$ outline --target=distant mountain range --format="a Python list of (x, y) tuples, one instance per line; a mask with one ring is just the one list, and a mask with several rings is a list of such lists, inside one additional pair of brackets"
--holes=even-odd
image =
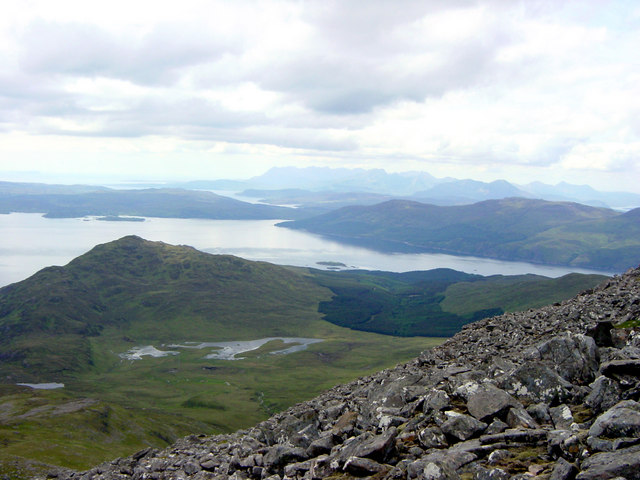
[[(425, 172), (388, 173), (381, 169), (358, 169), (315, 167), (274, 167), (264, 174), (247, 180), (221, 180), (178, 183), (171, 186), (193, 189), (240, 191), (247, 190), (263, 190), (256, 198), (263, 198), (272, 204), (281, 199), (283, 191), (297, 189), (298, 204), (311, 205), (319, 193), (332, 194), (333, 203), (338, 201), (337, 194), (347, 193), (353, 199), (354, 192), (408, 199), (439, 205), (455, 205), (475, 203), (479, 201), (512, 197), (536, 198), (553, 201), (572, 201), (593, 206), (605, 206), (618, 209), (629, 209), (640, 206), (640, 194), (625, 192), (600, 192), (586, 185), (574, 185), (562, 182), (556, 185), (551, 185), (535, 182), (524, 185), (516, 185), (503, 180), (484, 182), (466, 179), (437, 178)], [(359, 199), (366, 202), (370, 197), (363, 195)], [(280, 191), (271, 195), (263, 191)], [(346, 198), (341, 203), (346, 204)]]
[(499, 200), (490, 200), (469, 205), (444, 207), (403, 200), (394, 200), (371, 206), (352, 206), (314, 217), (278, 224), (284, 227), (304, 230), (329, 236), (335, 239), (385, 251), (437, 252), (458, 255), (469, 255), (507, 260), (590, 268), (606, 271), (621, 271), (640, 264), (640, 208), (622, 214), (609, 209), (590, 207), (576, 203), (510, 198)]

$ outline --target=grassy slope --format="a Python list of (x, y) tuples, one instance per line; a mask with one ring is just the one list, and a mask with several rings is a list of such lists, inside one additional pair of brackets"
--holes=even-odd
[(315, 276), (321, 284), (331, 289), (334, 294), (331, 300), (321, 302), (319, 308), (329, 322), (355, 329), (402, 336), (452, 336), (466, 323), (505, 312), (537, 307), (569, 298), (603, 281), (606, 277), (599, 275), (588, 275), (572, 274), (556, 279), (533, 275), (485, 277), (444, 269), (422, 272), (411, 272), (403, 274), (387, 272), (314, 272)]
[(471, 314), (480, 309), (500, 308), (506, 312), (520, 311), (532, 308), (536, 308), (564, 300), (592, 287), (603, 281), (605, 277), (598, 275), (569, 274), (562, 277), (554, 279), (532, 275), (525, 275), (513, 277), (507, 277), (500, 275), (488, 277), (475, 282), (461, 282), (448, 286), (444, 293), (444, 298), (440, 305), (444, 311), (463, 316)]
[(609, 271), (613, 269), (620, 270), (636, 265), (640, 260), (640, 221), (637, 213), (618, 214), (610, 209), (595, 208), (573, 203), (511, 198), (500, 200), (492, 200), (464, 206), (441, 207), (406, 201), (392, 201), (369, 207), (348, 207), (321, 216), (280, 224), (287, 227), (303, 229), (385, 250), (400, 250), (411, 248), (448, 253), (480, 256), (510, 260), (520, 260), (551, 264), (561, 264), (595, 268)]
[[(95, 247), (91, 252), (72, 261), (67, 266), (45, 269), (27, 280), (0, 289), (0, 328), (4, 333), (0, 343), (1, 353), (5, 361), (0, 367), (1, 374), (9, 363), (26, 375), (38, 371), (52, 380), (70, 371), (83, 371), (90, 367), (93, 360), (91, 338), (99, 337), (102, 342), (126, 336), (132, 342), (153, 341), (196, 340), (214, 335), (218, 341), (253, 339), (258, 331), (263, 336), (294, 335), (303, 330), (315, 335), (322, 333), (321, 321), (311, 324), (311, 320), (317, 320), (317, 302), (327, 296), (329, 292), (288, 269), (261, 262), (251, 262), (230, 256), (212, 256), (187, 247), (177, 247), (143, 240), (136, 237), (125, 237), (119, 241)], [(51, 343), (52, 336), (67, 347), (63, 351)]]
[[(0, 474), (30, 477), (28, 466), (36, 460), (80, 469), (151, 445), (161, 446), (186, 433), (231, 431), (254, 424), (274, 412), (310, 397), (335, 384), (408, 360), (440, 340), (417, 338), (409, 340), (352, 331), (323, 321), (316, 308), (320, 300), (330, 299), (331, 292), (297, 270), (225, 256), (213, 256), (190, 249), (128, 237), (102, 246), (62, 267), (46, 269), (27, 280), (0, 290), (0, 317), (3, 393), (0, 403)], [(326, 340), (292, 355), (269, 355), (276, 342), (240, 361), (207, 360), (203, 350), (185, 350), (178, 356), (128, 361), (117, 356), (137, 345), (171, 343), (252, 339), (269, 336), (302, 336)], [(37, 391), (5, 384), (20, 381), (46, 382), (57, 380), (66, 383), (63, 391)]]

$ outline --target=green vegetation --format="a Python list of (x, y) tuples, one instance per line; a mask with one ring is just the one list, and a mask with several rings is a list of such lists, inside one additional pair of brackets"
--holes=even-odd
[(559, 302), (573, 296), (602, 282), (605, 277), (598, 275), (569, 274), (562, 277), (554, 279), (533, 275), (524, 275), (508, 277), (500, 275), (486, 277), (474, 282), (462, 282), (450, 285), (444, 292), (444, 299), (440, 304), (443, 310), (458, 315), (469, 315), (483, 309), (500, 309), (506, 312), (521, 311)]
[(526, 310), (566, 299), (603, 281), (606, 277), (599, 275), (570, 274), (557, 279), (533, 275), (484, 277), (445, 269), (437, 269), (424, 272), (393, 273), (389, 272), (314, 272), (315, 277), (320, 284), (331, 289), (335, 296), (329, 301), (321, 301), (319, 308), (327, 321), (354, 329), (399, 336), (452, 336), (465, 324), (509, 311)]
[[(425, 338), (403, 339), (354, 331), (325, 322), (317, 309), (319, 302), (331, 299), (331, 291), (317, 284), (307, 271), (239, 259), (231, 256), (205, 254), (188, 247), (178, 247), (129, 237), (99, 246), (64, 267), (48, 267), (27, 280), (0, 289), (0, 379), (0, 476), (31, 478), (40, 463), (82, 468), (150, 446), (163, 446), (187, 433), (226, 432), (249, 426), (267, 418), (272, 413), (309, 398), (334, 385), (405, 361), (442, 340)], [(269, 355), (283, 345), (275, 340), (235, 361), (205, 359), (206, 350), (180, 349), (180, 355), (128, 361), (118, 356), (136, 346), (151, 345), (164, 350), (163, 344), (254, 339), (263, 337), (302, 336), (324, 339), (303, 351), (288, 355)], [(18, 382), (55, 382), (66, 384), (62, 390), (34, 390), (13, 385)]]
[(568, 202), (551, 202), (518, 198), (491, 200), (469, 205), (442, 207), (415, 202), (395, 200), (372, 206), (347, 207), (320, 216), (279, 224), (284, 227), (300, 229), (330, 236), (336, 240), (363, 245), (385, 251), (425, 251), (523, 261), (599, 269), (605, 271), (621, 271), (640, 264), (640, 208), (621, 214), (610, 209), (596, 208)]
[[(252, 262), (228, 255), (209, 255), (188, 247), (177, 247), (132, 236), (98, 246), (63, 267), (49, 267), (24, 281), (0, 289), (0, 478), (30, 478), (46, 464), (82, 468), (150, 446), (163, 446), (186, 434), (228, 432), (252, 425), (293, 404), (309, 398), (334, 385), (400, 363), (441, 342), (442, 338), (404, 338), (367, 332), (437, 336), (452, 334), (463, 323), (511, 306), (518, 300), (526, 308), (530, 292), (571, 295), (584, 284), (592, 287), (600, 278), (576, 275), (570, 281), (520, 278), (511, 297), (501, 290), (509, 290), (509, 277), (486, 278), (445, 269), (398, 274), (387, 272), (330, 272)], [(323, 339), (299, 352), (286, 355), (271, 355), (283, 347), (281, 339), (272, 341), (234, 361), (205, 358), (210, 350), (170, 346), (176, 344), (245, 340), (285, 336)], [(480, 285), (496, 289), (496, 304), (468, 304), (463, 312), (447, 310), (448, 298)], [(129, 360), (119, 355), (144, 344), (180, 354)], [(14, 385), (18, 383), (64, 382), (61, 390), (34, 390)]]

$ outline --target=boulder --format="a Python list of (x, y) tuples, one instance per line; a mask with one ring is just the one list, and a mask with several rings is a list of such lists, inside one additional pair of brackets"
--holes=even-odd
[(428, 427), (421, 430), (418, 435), (418, 439), (421, 446), (426, 449), (433, 448), (445, 448), (449, 445), (444, 434), (440, 428), (436, 427)]
[(410, 464), (407, 469), (407, 475), (408, 479), (430, 480), (460, 480), (460, 476), (456, 472), (454, 468), (445, 460), (430, 460), (420, 459)]
[(280, 444), (272, 447), (269, 447), (264, 455), (264, 465), (268, 467), (279, 468), (289, 463), (302, 461), (308, 458), (305, 450), (299, 447), (294, 447)]
[(483, 432), (487, 428), (487, 424), (478, 420), (470, 415), (460, 414), (451, 417), (440, 426), (441, 430), (448, 436), (460, 441), (468, 439)]
[(575, 465), (567, 461), (561, 457), (556, 463), (548, 480), (573, 480), (576, 475), (578, 470)]
[(394, 449), (397, 432), (396, 428), (390, 428), (389, 430), (379, 435), (374, 435), (369, 432), (365, 432), (359, 436), (354, 438), (340, 449), (334, 460), (340, 466), (344, 465), (348, 458), (352, 457), (369, 458), (381, 462), (385, 462)]
[(450, 406), (451, 401), (449, 395), (445, 391), (441, 390), (433, 390), (427, 394), (424, 398), (423, 405), (423, 411), (428, 414), (434, 412), (441, 411)]
[(549, 409), (551, 418), (556, 429), (569, 429), (574, 422), (574, 418), (570, 408), (564, 404)]
[(542, 402), (548, 404), (562, 402), (570, 397), (569, 391), (572, 385), (553, 370), (547, 366), (537, 363), (532, 364), (524, 364), (518, 368), (512, 373), (503, 378), (501, 385), (504, 390), (519, 399), (527, 403), (537, 403)]
[(599, 367), (599, 351), (593, 338), (582, 334), (566, 333), (566, 334), (554, 337), (538, 345), (527, 352), (527, 360), (535, 362), (540, 362), (550, 367), (564, 379), (574, 384), (587, 384), (594, 380)]
[(536, 422), (522, 406), (518, 407), (509, 409), (506, 419), (507, 424), (512, 428), (538, 428), (539, 426)]
[(370, 459), (353, 456), (348, 458), (344, 465), (343, 470), (355, 476), (369, 476), (389, 470), (389, 467), (378, 463)]
[(619, 403), (598, 417), (589, 430), (589, 436), (611, 438), (629, 437), (636, 438), (640, 438), (640, 404), (634, 401), (628, 400)]
[(618, 477), (623, 477), (627, 480), (640, 480), (640, 445), (611, 452), (597, 453), (584, 460), (581, 466), (581, 470), (576, 477), (576, 480), (605, 480), (614, 479)]
[(511, 477), (507, 472), (499, 468), (492, 468), (488, 469), (481, 467), (479, 467), (473, 470), (473, 480), (509, 480)]
[(537, 403), (528, 406), (526, 410), (529, 414), (537, 423), (542, 424), (550, 424), (552, 421), (548, 405), (544, 403)]
[(477, 386), (477, 388), (470, 392), (467, 398), (467, 407), (470, 414), (477, 419), (481, 421), (486, 421), (495, 416), (503, 416), (512, 407), (521, 406), (520, 402), (503, 390), (489, 383), (485, 383)]
[(590, 386), (591, 390), (583, 402), (592, 409), (595, 413), (599, 413), (609, 409), (620, 401), (622, 392), (619, 385), (616, 381), (609, 378), (601, 374)]

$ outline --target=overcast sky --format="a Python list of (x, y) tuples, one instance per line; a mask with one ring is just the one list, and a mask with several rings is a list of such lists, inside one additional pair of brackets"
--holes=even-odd
[(348, 1), (127, 1), (4, 0), (0, 20), (0, 180), (79, 181), (245, 178), (263, 173), (272, 165), (384, 168), (388, 171), (423, 170), (437, 176), (494, 180), (586, 183), (603, 190), (640, 190), (640, 4), (635, 1), (432, 1), (374, 0)]

